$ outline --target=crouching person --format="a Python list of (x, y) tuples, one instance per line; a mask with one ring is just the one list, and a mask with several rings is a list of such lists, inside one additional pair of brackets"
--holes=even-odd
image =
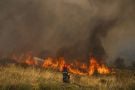
[(65, 64), (63, 67), (63, 72), (62, 70), (63, 76), (63, 82), (66, 83), (70, 83), (70, 76), (68, 70), (68, 66)]

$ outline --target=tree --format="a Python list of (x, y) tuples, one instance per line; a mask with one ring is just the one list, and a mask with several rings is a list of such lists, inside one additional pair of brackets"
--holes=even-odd
[(132, 66), (135, 70), (135, 61), (132, 62)]
[(119, 57), (120, 58), (117, 58), (114, 62), (115, 67), (116, 65), (116, 68), (122, 69), (125, 68), (125, 60), (124, 59)]

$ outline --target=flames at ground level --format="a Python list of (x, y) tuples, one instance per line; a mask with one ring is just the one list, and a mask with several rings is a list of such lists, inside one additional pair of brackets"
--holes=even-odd
[(23, 56), (19, 57), (19, 58), (14, 56), (14, 59), (18, 61), (19, 59), (23, 59), (24, 62), (22, 62), (28, 65), (30, 65), (39, 66), (45, 68), (51, 68), (57, 70), (62, 71), (64, 65), (66, 65), (70, 73), (76, 74), (79, 75), (91, 75), (95, 74), (95, 73), (104, 75), (112, 73), (111, 72), (110, 68), (108, 68), (105, 64), (101, 63), (100, 63), (96, 60), (97, 59), (93, 57), (91, 58), (90, 59), (88, 64), (79, 62), (80, 61), (74, 61), (69, 63), (68, 61), (68, 64), (64, 58), (55, 59), (50, 57), (49, 57), (45, 59), (44, 60), (36, 57), (30, 56), (25, 57), (25, 58), (24, 60)]

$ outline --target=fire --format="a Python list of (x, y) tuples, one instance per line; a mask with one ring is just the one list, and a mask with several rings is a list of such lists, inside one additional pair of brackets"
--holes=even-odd
[(100, 64), (95, 60), (97, 59), (93, 58), (90, 60), (89, 72), (87, 73), (90, 75), (94, 74), (94, 72), (98, 72), (100, 74), (109, 74), (110, 73), (110, 69), (106, 66), (104, 64)]
[(57, 68), (58, 64), (57, 62), (55, 63), (54, 61), (54, 64), (51, 58), (47, 58), (45, 62), (43, 63), (42, 67), (46, 68), (50, 67), (53, 68)]
[[(89, 64), (78, 62), (80, 61), (75, 61), (71, 63), (67, 63), (65, 59), (63, 58), (54, 59), (54, 58), (49, 57), (43, 60), (40, 60), (41, 64), (40, 63), (41, 67), (46, 68), (51, 68), (57, 70), (62, 71), (62, 70), (65, 64), (68, 68), (69, 72), (74, 74), (81, 75), (94, 75), (92, 74), (97, 73), (105, 75), (111, 73), (110, 69), (106, 66), (104, 65), (106, 64), (100, 63), (96, 60), (97, 59), (93, 57), (89, 60)], [(35, 60), (34, 57), (30, 56), (26, 56), (28, 57), (24, 59), (26, 60), (24, 60), (27, 65), (39, 65), (38, 61), (39, 62), (40, 61)]]
[(25, 63), (29, 65), (37, 65), (37, 63), (33, 60), (31, 56), (30, 56), (26, 59)]

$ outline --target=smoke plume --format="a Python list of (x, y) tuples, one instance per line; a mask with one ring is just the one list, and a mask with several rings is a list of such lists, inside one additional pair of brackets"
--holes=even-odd
[(3, 57), (12, 53), (25, 53), (30, 51), (39, 55), (43, 57), (50, 55), (56, 57), (64, 56), (65, 58), (72, 59), (77, 59), (88, 60), (91, 54), (100, 60), (113, 60), (120, 56), (125, 58), (130, 61), (133, 60), (135, 51), (134, 49), (135, 41), (134, 42), (135, 36), (135, 30), (134, 32), (135, 24), (135, 19), (134, 15), (135, 5), (135, 0), (1, 0), (0, 5), (0, 53)]

